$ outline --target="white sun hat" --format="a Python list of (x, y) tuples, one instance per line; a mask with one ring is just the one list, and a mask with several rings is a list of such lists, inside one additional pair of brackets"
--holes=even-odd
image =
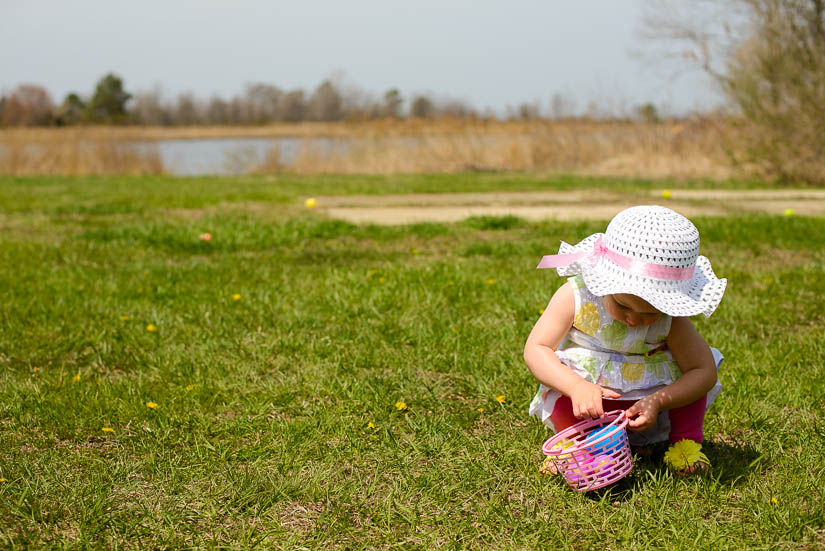
[(610, 222), (605, 233), (593, 234), (574, 246), (562, 242), (558, 255), (544, 256), (537, 268), (556, 268), (560, 276), (581, 274), (588, 290), (596, 296), (612, 294), (631, 294), (641, 298), (663, 313), (678, 317), (702, 314), (709, 317), (721, 301), (728, 280), (716, 277), (707, 258), (698, 254), (700, 241), (698, 230), (688, 219), (670, 209), (659, 206), (636, 206), (618, 213)]

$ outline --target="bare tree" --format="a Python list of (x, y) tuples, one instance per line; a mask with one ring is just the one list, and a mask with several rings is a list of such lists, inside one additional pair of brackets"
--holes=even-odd
[(307, 108), (304, 91), (302, 90), (293, 90), (285, 95), (279, 105), (278, 114), (278, 119), (285, 122), (299, 122), (305, 120)]
[[(328, 79), (339, 93), (341, 100), (341, 108), (342, 114), (345, 119), (354, 120), (371, 118), (372, 112), (377, 104), (377, 101), (374, 94), (364, 91), (361, 87), (347, 79), (343, 72), (337, 71), (332, 74)], [(375, 116), (379, 116), (376, 109)]]
[(227, 102), (227, 124), (241, 124), (247, 122), (245, 118), (245, 114), (247, 111), (244, 101), (236, 96)]
[(0, 112), (0, 124), (4, 125), (21, 126), (48, 125), (54, 121), (54, 105), (49, 94), (43, 87), (32, 84), (22, 84), (17, 87), (8, 97), (4, 98), (2, 112)]
[(726, 61), (735, 50), (743, 38), (747, 17), (746, 0), (695, 0), (688, 2), (677, 0), (646, 0), (643, 12), (641, 34), (644, 38), (657, 42), (659, 47), (647, 61), (662, 66), (658, 61), (664, 61), (671, 70), (673, 78), (696, 66), (716, 79), (722, 78), (726, 68)]
[(784, 181), (803, 180), (825, 184), (825, 65), (825, 0), (747, 0), (752, 12), (752, 32), (729, 61), (724, 85), (726, 92), (752, 126), (749, 142), (751, 157), (765, 160), (773, 172)]
[(310, 114), (311, 119), (325, 121), (337, 121), (342, 119), (344, 115), (342, 108), (342, 99), (340, 94), (331, 81), (325, 80), (315, 91), (309, 101), (308, 109)]
[(202, 119), (200, 115), (201, 110), (198, 102), (192, 93), (187, 92), (179, 95), (177, 99), (177, 103), (174, 112), (174, 119), (176, 124), (185, 125), (193, 125), (201, 123)]
[(575, 104), (575, 100), (566, 95), (556, 91), (551, 98), (550, 103), (550, 112), (553, 119), (560, 119), (569, 118), (574, 116), (576, 107)]
[(211, 99), (207, 105), (204, 116), (206, 124), (214, 124), (221, 125), (230, 123), (230, 111), (229, 104), (219, 97), (216, 96)]
[(477, 112), (468, 101), (459, 99), (445, 99), (437, 103), (436, 110), (440, 116), (464, 119), (471, 119), (478, 118), (478, 114)]
[[(761, 164), (771, 174), (786, 182), (799, 181), (825, 183), (825, 88), (825, 0), (699, 0), (690, 4), (660, 0), (658, 10), (648, 14), (646, 20), (647, 36), (682, 48), (683, 58), (696, 63), (719, 84), (741, 121), (741, 139), (745, 144), (745, 160)], [(679, 17), (665, 12), (677, 5), (692, 7), (693, 17)]]
[(172, 124), (173, 120), (170, 107), (163, 99), (162, 93), (159, 86), (150, 91), (136, 93), (131, 110), (138, 123), (149, 125), (162, 125), (164, 126)]
[(258, 124), (275, 121), (278, 116), (279, 110), (279, 105), (284, 95), (283, 91), (276, 86), (263, 83), (254, 83), (246, 86), (244, 97), (245, 109), (242, 118), (243, 122), (255, 124)]

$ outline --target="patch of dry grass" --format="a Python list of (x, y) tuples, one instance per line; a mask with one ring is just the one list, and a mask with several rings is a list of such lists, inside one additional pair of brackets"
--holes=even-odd
[(138, 151), (132, 145), (129, 138), (121, 134), (118, 128), (72, 128), (67, 129), (17, 129), (0, 132), (0, 173), (17, 175), (36, 174), (161, 174), (165, 172), (159, 152), (150, 145)]
[[(690, 121), (651, 124), (629, 121), (585, 121), (475, 122), (433, 123), (430, 127), (415, 123), (409, 127), (384, 127), (381, 132), (363, 135), (354, 134), (355, 140), (346, 148), (329, 153), (321, 151), (313, 141), (304, 141), (294, 161), (286, 170), (299, 173), (424, 173), (477, 171), (544, 170), (603, 176), (617, 176), (726, 179), (735, 173), (722, 144), (728, 139), (731, 129), (718, 120), (698, 119)], [(270, 172), (284, 169), (279, 163), (272, 165), (265, 163), (258, 167), (258, 172)]]
[[(736, 173), (725, 151), (735, 140), (733, 127), (719, 118), (698, 118), (689, 120), (660, 122), (568, 120), (562, 121), (424, 120), (389, 120), (358, 122), (281, 124), (252, 127), (86, 127), (39, 129), (18, 128), (0, 131), (0, 174), (45, 174), (160, 173), (165, 171), (159, 153), (150, 147), (137, 151), (128, 144), (169, 139), (256, 138), (295, 138), (301, 140), (295, 159), (285, 163), (277, 144), (252, 172), (396, 174), (401, 173), (450, 173), (470, 171), (549, 171), (611, 176), (728, 179)], [(339, 146), (330, 151), (319, 144), (317, 138), (333, 138)]]

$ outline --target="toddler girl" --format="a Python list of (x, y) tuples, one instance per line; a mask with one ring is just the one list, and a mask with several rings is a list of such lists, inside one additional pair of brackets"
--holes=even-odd
[(556, 432), (587, 418), (598, 418), (606, 411), (625, 409), (630, 419), (631, 443), (640, 446), (669, 438), (671, 445), (664, 460), (678, 475), (709, 469), (710, 463), (701, 450), (704, 413), (721, 388), (717, 380), (717, 370), (723, 355), (708, 346), (692, 325), (689, 316), (701, 313), (709, 317), (721, 300), (727, 280), (716, 278), (706, 257), (699, 255), (699, 234), (693, 223), (677, 213), (661, 206), (638, 206), (621, 211), (609, 224), (605, 233), (594, 234), (574, 246), (562, 242), (558, 255), (545, 256), (537, 268), (556, 268), (560, 276), (571, 276), (554, 295), (526, 341), (524, 359), (541, 386), (529, 410)]

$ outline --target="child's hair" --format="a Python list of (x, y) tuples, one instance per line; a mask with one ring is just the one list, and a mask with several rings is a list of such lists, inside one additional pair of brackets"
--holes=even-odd
[(610, 222), (605, 233), (592, 234), (574, 246), (562, 242), (558, 254), (543, 257), (537, 268), (557, 268), (558, 274), (563, 276), (581, 274), (589, 291), (598, 296), (613, 294), (631, 294), (642, 298), (659, 311), (672, 316), (711, 315), (721, 300), (727, 280), (716, 277), (707, 258), (698, 254), (700, 241), (698, 230), (687, 218), (667, 208), (659, 206), (638, 206), (621, 211)]

